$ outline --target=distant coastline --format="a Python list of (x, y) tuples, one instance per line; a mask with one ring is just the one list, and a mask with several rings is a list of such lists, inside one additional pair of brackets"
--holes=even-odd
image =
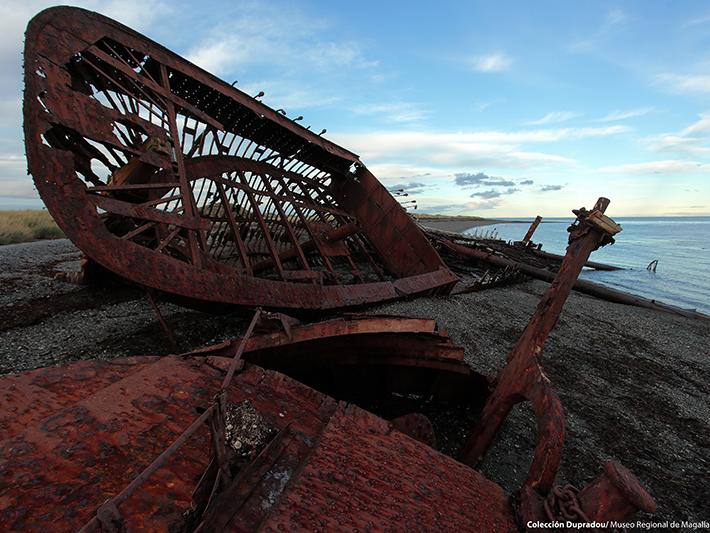
[(445, 216), (439, 215), (423, 214), (415, 217), (423, 226), (442, 231), (456, 232), (460, 232), (477, 227), (501, 224), (517, 223), (522, 224), (529, 224), (531, 221), (519, 220), (512, 220), (490, 219), (473, 216)]

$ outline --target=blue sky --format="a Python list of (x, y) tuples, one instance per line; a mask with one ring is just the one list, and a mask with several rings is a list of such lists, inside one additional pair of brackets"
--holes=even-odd
[[(571, 208), (592, 204), (599, 195), (612, 198), (612, 215), (710, 215), (710, 6), (709, 2), (581, 2), (315, 2), (202, 2), (164, 2), (160, 0), (95, 0), (76, 4), (116, 18), (252, 94), (265, 90), (263, 101), (275, 108), (285, 108), (290, 116), (305, 115), (304, 123), (360, 155), (365, 164), (389, 187), (404, 186), (419, 203), (420, 211), (488, 216), (565, 216)], [(25, 168), (21, 126), (21, 52), (24, 27), (31, 16), (51, 3), (10, 1), (0, 8), (0, 208), (41, 206)]]

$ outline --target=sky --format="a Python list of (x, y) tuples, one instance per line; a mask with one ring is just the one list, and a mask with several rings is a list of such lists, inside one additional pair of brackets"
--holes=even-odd
[[(284, 108), (290, 117), (304, 115), (303, 123), (355, 153), (388, 188), (407, 190), (421, 212), (492, 217), (567, 216), (572, 208), (591, 206), (599, 195), (613, 200), (608, 213), (617, 216), (710, 215), (710, 4), (706, 1), (569, 2), (445, 1), (434, 2), (224, 1), (190, 2), (154, 0), (93, 0), (73, 4), (102, 13), (135, 29), (252, 95), (264, 90), (263, 101), (274, 108)], [(50, 2), (5, 0), (0, 8), (0, 209), (42, 206), (26, 170), (22, 132), (22, 49), (26, 22)]]

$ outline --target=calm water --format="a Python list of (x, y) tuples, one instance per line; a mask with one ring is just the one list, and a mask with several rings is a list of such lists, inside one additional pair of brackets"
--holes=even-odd
[[(612, 286), (638, 295), (710, 314), (710, 217), (651, 217), (647, 218), (614, 218), (624, 229), (616, 238), (616, 243), (593, 252), (590, 259), (623, 267), (627, 270), (608, 272), (588, 270), (583, 271), (582, 278)], [(547, 219), (537, 229), (533, 239), (536, 243), (541, 242), (545, 251), (564, 254), (568, 235), (566, 229), (573, 219)], [(479, 228), (479, 232), (495, 227), (500, 238), (507, 240), (521, 240), (529, 224), (502, 224)], [(646, 270), (646, 266), (654, 259), (658, 259), (658, 266), (655, 273)], [(464, 233), (471, 233), (476, 230), (470, 230)]]

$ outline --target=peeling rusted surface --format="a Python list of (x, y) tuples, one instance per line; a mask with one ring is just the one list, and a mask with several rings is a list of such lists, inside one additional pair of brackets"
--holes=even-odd
[(75, 8), (63, 7), (45, 10), (31, 21), (26, 33), (24, 118), (28, 166), (42, 199), (64, 233), (93, 260), (129, 281), (195, 301), (276, 308), (307, 309), (341, 308), (438, 290), (449, 291), (456, 279), (405, 211), (354, 154), (316, 134), (141, 35), (101, 15)]
[[(73, 531), (83, 525), (97, 507), (128, 484), (196, 415), (195, 407), (208, 403), (222, 376), (222, 372), (200, 361), (169, 358), (146, 357), (99, 361), (87, 361), (1, 378), (3, 392), (15, 388), (10, 394), (33, 394), (38, 385), (61, 376), (61, 387), (49, 387), (44, 395), (37, 397), (37, 405), (18, 410), (12, 396), (4, 395), (0, 410), (5, 420), (11, 412), (16, 425), (3, 432), (0, 448), (0, 528), (4, 531)], [(169, 464), (143, 487), (143, 496), (130, 499), (121, 511), (137, 530), (164, 529), (169, 524), (180, 520), (182, 511), (190, 505), (192, 485), (205, 467), (208, 459), (203, 446), (194, 440), (182, 448)], [(208, 438), (207, 427), (201, 437)]]
[[(358, 408), (339, 406), (320, 435), (319, 443), (306, 465), (261, 526), (267, 531), (333, 530), (472, 531), (516, 531), (517, 527), (505, 494), (500, 487), (473, 470), (392, 429), (389, 425)], [(232, 524), (250, 529), (251, 524), (240, 521), (238, 515)]]
[[(556, 324), (567, 298), (592, 251), (614, 241), (613, 236), (622, 229), (604, 214), (610, 200), (601, 197), (590, 212), (584, 209), (576, 210), (577, 220), (569, 229), (570, 236), (567, 251), (557, 274), (540, 301), (534, 314), (507, 359), (508, 363), (499, 373), (495, 389), (485, 404), (482, 414), (462, 452), (462, 460), (472, 465), (477, 464), (487, 452), (503, 422), (514, 405), (523, 401), (530, 401), (537, 423), (536, 447), (529, 471), (521, 489), (521, 513), (524, 521), (546, 518), (542, 511), (542, 496), (551, 492), (562, 456), (565, 434), (564, 414), (561, 403), (542, 367), (542, 353), (547, 337)], [(605, 474), (584, 490), (586, 501), (580, 494), (579, 519), (625, 519), (640, 509), (651, 511), (655, 509), (655, 503), (629, 471), (614, 462), (605, 466)]]
[[(215, 395), (240, 344), (240, 339), (184, 356), (119, 358), (111, 361), (85, 361), (0, 378), (4, 395), (0, 410), (2, 445), (0, 529), (62, 531), (80, 528), (97, 512), (102, 519), (125, 524), (129, 529), (162, 531), (181, 525), (194, 500), (193, 491), (210, 464), (210, 434), (206, 426), (198, 430), (142, 487), (118, 505), (105, 501), (119, 493), (193, 421)], [(416, 414), (390, 422), (327, 396), (278, 372), (250, 366), (237, 374), (226, 399), (225, 442), (244, 459), (243, 472), (223, 495), (230, 504), (213, 503), (201, 520), (222, 525), (234, 520), (253, 525), (266, 520), (295, 473), (304, 470), (334, 415), (346, 413), (348, 433), (340, 437), (350, 441), (369, 426), (382, 433), (373, 452), (400, 455), (404, 441), (411, 447), (424, 446), (392, 429), (397, 428), (433, 445), (436, 440), (425, 416)], [(315, 353), (317, 358), (301, 363), (302, 368), (345, 365), (356, 370), (373, 360), (386, 381), (372, 380), (364, 390), (381, 402), (385, 395), (401, 391), (452, 398), (454, 391), (469, 398), (487, 394), (488, 383), (463, 364), (463, 353), (433, 321), (401, 317), (352, 315), (316, 324), (305, 324), (281, 314), (262, 314), (254, 337), (245, 343), (244, 358), (259, 358), (279, 367), (278, 353), (298, 358), (305, 353)], [(476, 505), (493, 507), (494, 514), (470, 511), (471, 524), (511, 521), (511, 511), (499, 488), (472, 470), (469, 474), (471, 490), (502, 495), (486, 498)], [(433, 478), (417, 485), (429, 495), (422, 513), (434, 513), (436, 498), (448, 489)], [(428, 469), (445, 468), (435, 461), (455, 462), (432, 449), (426, 452)], [(418, 516), (416, 505), (400, 497), (401, 512), (410, 509), (412, 521)], [(374, 507), (356, 518), (383, 524)], [(362, 482), (350, 488), (375, 495), (372, 484)], [(272, 463), (266, 463), (260, 445), (267, 446)], [(405, 472), (411, 459), (409, 451), (399, 468)], [(340, 464), (333, 464), (333, 476), (342, 475)], [(278, 432), (279, 445), (269, 443)], [(291, 360), (286, 369), (299, 367)], [(315, 515), (304, 520), (326, 519)]]
[(157, 357), (129, 357), (110, 361), (83, 361), (75, 363), (69, 372), (65, 366), (54, 366), (14, 375), (3, 376), (0, 397), (0, 441), (4, 441), (16, 435), (28, 426), (61, 409), (72, 405), (76, 402), (124, 378), (126, 374), (140, 371), (153, 364)]
[[(233, 528), (278, 530), (278, 524), (290, 524), (289, 529), (346, 522), (386, 529), (395, 517), (417, 529), (448, 528), (457, 523), (465, 530), (515, 530), (512, 512), (502, 490), (473, 470), (393, 429), (393, 425), (359, 408), (336, 401), (277, 372), (250, 366), (237, 375), (228, 392), (229, 405), (248, 407), (252, 420), (280, 432), (279, 453), (271, 454), (239, 478), (230, 491), (230, 505), (220, 505), (208, 518)], [(195, 418), (197, 408), (206, 404), (217, 389), (230, 360), (223, 358), (190, 358), (171, 356), (163, 358), (145, 358), (140, 364), (118, 359), (110, 363), (91, 361), (61, 366), (65, 390), (79, 394), (88, 368), (100, 377), (122, 378), (39, 420), (29, 412), (25, 429), (2, 442), (3, 505), (0, 511), (0, 525), (3, 530), (69, 531), (79, 528), (107, 498), (117, 493)], [(163, 531), (180, 525), (191, 501), (191, 492), (209, 461), (209, 435), (205, 426), (138, 491), (118, 508), (129, 530)], [(441, 501), (458, 501), (452, 513), (441, 513)], [(238, 441), (239, 424), (235, 422), (230, 439)], [(30, 380), (42, 374), (41, 370), (23, 375)], [(250, 435), (263, 434), (256, 429), (249, 428)], [(387, 505), (381, 506), (380, 498), (388, 498)]]
[(424, 415), (420, 413), (412, 413), (400, 416), (391, 420), (393, 427), (399, 431), (433, 448), (436, 448), (436, 438), (435, 431), (430, 420)]
[[(440, 330), (434, 320), (393, 316), (351, 315), (306, 325), (277, 314), (278, 320), (268, 315), (261, 320), (272, 325), (272, 329), (252, 336), (245, 343), (243, 358), (250, 363), (281, 372), (337, 399), (352, 402), (389, 419), (410, 414), (439, 402), (454, 405), (459, 409), (478, 412), (490, 391), (489, 379), (471, 368), (464, 360), (464, 349), (450, 339), (447, 333)], [(185, 354), (191, 357), (233, 357), (243, 339), (239, 338)]]
[(542, 220), (542, 217), (538, 215), (531, 224), (521, 242), (527, 245), (527, 244), (531, 242), (532, 237), (537, 228)]
[(607, 461), (604, 465), (602, 473), (579, 493), (580, 506), (591, 521), (608, 520), (623, 521), (631, 517), (639, 510), (653, 514), (656, 510), (656, 503), (639, 481), (627, 468), (615, 461)]
[[(390, 316), (349, 315), (318, 323), (302, 323), (286, 315), (257, 312), (244, 337), (181, 356), (133, 358), (106, 362), (89, 361), (5, 378), (6, 402), (2, 407), (4, 426), (0, 526), (9, 529), (61, 531), (87, 525), (86, 532), (126, 526), (129, 530), (271, 531), (324, 529), (516, 531), (515, 511), (505, 491), (471, 467), (437, 451), (435, 430), (427, 417), (416, 409), (384, 419), (350, 402), (367, 404), (362, 395), (374, 397), (374, 407), (386, 412), (386, 398), (412, 396), (463, 402), (488, 395), (488, 383), (465, 365), (462, 352), (432, 320)], [(548, 503), (564, 440), (564, 416), (559, 402), (539, 362), (542, 348), (590, 251), (610, 238), (605, 228), (614, 222), (600, 218), (606, 203), (601, 201), (591, 213), (581, 209), (563, 265), (501, 372), (462, 457), (473, 463), (487, 448), (511, 406), (524, 399), (531, 402), (538, 421), (537, 445), (530, 472), (520, 491), (520, 517), (544, 521)], [(638, 509), (653, 511), (654, 502), (631, 473), (616, 463), (609, 463), (603, 475), (581, 491), (575, 509), (598, 520), (627, 517)], [(164, 464), (144, 471), (172, 442), (183, 443)], [(34, 386), (48, 386), (39, 411), (29, 402)], [(217, 454), (219, 441), (231, 451), (226, 463)], [(95, 385), (84, 389), (87, 378)]]

